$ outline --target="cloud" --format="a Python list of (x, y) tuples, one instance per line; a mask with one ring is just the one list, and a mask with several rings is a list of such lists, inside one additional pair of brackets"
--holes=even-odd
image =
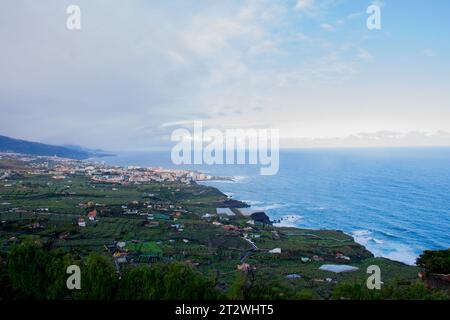
[(351, 13), (347, 15), (347, 19), (351, 20), (356, 19), (357, 19), (363, 16), (363, 12), (353, 12), (355, 13)]
[(313, 8), (314, 2), (313, 0), (298, 0), (295, 6), (295, 10), (301, 12), (307, 11)]
[(431, 58), (436, 56), (436, 54), (433, 49), (429, 48), (425, 49), (422, 52), (423, 55), (427, 57)]
[(320, 26), (323, 30), (328, 31), (332, 31), (336, 28), (332, 25), (327, 23), (322, 23)]
[(375, 132), (363, 132), (356, 134), (340, 137), (297, 138), (282, 139), (281, 146), (287, 148), (323, 147), (329, 148), (334, 147), (364, 147), (368, 146), (375, 147), (435, 147), (450, 146), (450, 133), (443, 131), (438, 131), (433, 133), (416, 131), (401, 132), (395, 131), (377, 131)]
[(377, 6), (379, 7), (383, 7), (385, 6), (385, 2), (381, 0), (372, 0), (372, 4)]
[[(384, 129), (384, 123), (403, 128), (409, 123), (423, 130), (449, 129), (447, 108), (449, 99), (443, 89), (438, 96), (434, 94), (443, 84), (425, 83), (419, 75), (415, 80), (420, 90), (398, 88), (393, 82), (401, 77), (385, 82), (389, 71), (380, 67), (381, 81), (376, 72), (361, 75), (363, 62), (373, 56), (368, 49), (363, 26), (360, 31), (348, 30), (350, 23), (342, 24), (336, 12), (352, 12), (354, 8), (345, 8), (346, 2), (338, 0), (308, 1), (235, 0), (221, 2), (176, 0), (159, 2), (107, 0), (76, 0), (82, 12), (82, 30), (74, 32), (65, 29), (66, 7), (73, 2), (66, 0), (49, 0), (37, 3), (33, 0), (3, 0), (0, 15), (0, 112), (0, 134), (58, 144), (70, 143), (115, 150), (143, 149), (168, 144), (172, 128), (187, 125), (186, 121), (201, 120), (210, 128), (273, 126), (286, 129), (285, 123), (293, 121), (292, 136), (300, 136), (305, 132), (314, 136), (321, 129), (333, 136), (342, 131), (360, 132), (361, 128)], [(380, 95), (372, 95), (374, 89), (364, 86), (369, 76)], [(319, 24), (326, 21), (322, 27), (336, 32), (322, 32)], [(423, 116), (421, 105), (427, 105), (427, 117)], [(409, 64), (407, 71), (412, 72), (416, 66)], [(335, 12), (331, 9), (343, 5)], [(407, 107), (408, 117), (403, 116)]]
[(356, 55), (359, 60), (366, 60), (364, 61), (372, 60), (373, 58), (372, 54), (366, 50), (361, 48), (358, 48), (357, 53), (357, 55)]
[(297, 1), (294, 7), (294, 11), (301, 14), (305, 14), (310, 17), (318, 17), (326, 15), (331, 9), (341, 4), (343, 0), (322, 0), (318, 1), (314, 0), (297, 0)]

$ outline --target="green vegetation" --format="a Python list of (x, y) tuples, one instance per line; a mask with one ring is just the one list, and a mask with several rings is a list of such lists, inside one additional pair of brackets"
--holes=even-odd
[(450, 274), (450, 249), (447, 250), (433, 251), (425, 251), (417, 260), (417, 265), (422, 268), (427, 272), (425, 273)]
[(141, 243), (130, 243), (126, 245), (125, 249), (127, 250), (139, 252), (144, 253), (150, 253), (159, 255), (162, 254), (163, 250), (154, 242), (145, 242)]
[(40, 244), (32, 243), (23, 243), (25, 244), (15, 246), (9, 251), (6, 267), (2, 266), (1, 277), (3, 280), (3, 285), (12, 290), (3, 292), (6, 298), (10, 295), (17, 299), (56, 299), (64, 296), (66, 276), (65, 275), (64, 261), (68, 260), (54, 251), (50, 253), (45, 250)]
[[(40, 243), (32, 242), (25, 242), (13, 247), (7, 257), (8, 265), (0, 264), (1, 300), (16, 299), (25, 299), (50, 300), (55, 299), (108, 300), (112, 299), (129, 300), (166, 300), (181, 299), (208, 300), (221, 299), (244, 300), (291, 299), (321, 299), (313, 289), (296, 290), (282, 282), (256, 275), (253, 271), (247, 272), (240, 271), (236, 272), (229, 288), (225, 291), (218, 289), (215, 277), (204, 275), (188, 265), (180, 263), (156, 264), (149, 266), (126, 266), (119, 278), (109, 258), (92, 252), (84, 261), (76, 261), (71, 255), (61, 255), (58, 251), (44, 249)], [(421, 283), (401, 283), (386, 285), (380, 290), (368, 290), (364, 283), (342, 283), (333, 290), (332, 299), (378, 300), (383, 299), (449, 299), (448, 293), (437, 290), (429, 290)], [(70, 291), (66, 289), (64, 273), (66, 267), (75, 263), (81, 265), (83, 284), (81, 290)]]
[[(382, 258), (377, 258), (343, 232), (328, 230), (308, 230), (292, 228), (278, 228), (256, 222), (249, 224), (250, 218), (242, 215), (235, 209), (246, 205), (231, 201), (217, 189), (196, 184), (188, 184), (174, 181), (119, 184), (98, 182), (83, 174), (67, 174), (65, 179), (58, 179), (46, 174), (32, 174), (23, 168), (0, 184), (0, 299), (85, 299), (94, 300), (117, 299), (318, 299), (387, 299), (444, 298), (445, 293), (428, 289), (417, 276), (420, 269)], [(418, 262), (419, 266), (430, 272), (448, 271), (448, 251), (435, 253), (425, 252)], [(383, 291), (365, 290), (366, 270), (369, 265), (378, 265), (382, 271)], [(66, 267), (72, 264), (80, 265), (82, 272), (82, 289), (73, 291), (66, 290)], [(323, 264), (349, 264), (358, 268), (356, 272), (338, 273), (318, 270)], [(215, 215), (216, 208), (231, 206), (235, 216)], [(0, 159), (0, 167), (21, 166)], [(87, 214), (95, 209), (97, 213), (94, 222), (88, 219)], [(280, 248), (282, 253), (270, 253), (273, 248)], [(80, 218), (84, 219), (85, 226), (78, 224)]]
[(418, 283), (407, 284), (397, 283), (399, 284), (383, 286), (381, 290), (369, 290), (365, 284), (366, 283), (342, 284), (337, 286), (333, 292), (332, 299), (343, 300), (448, 300), (450, 297), (447, 292), (439, 290), (431, 290), (426, 287), (424, 283), (416, 282)]
[(81, 290), (70, 291), (66, 289), (65, 278), (66, 267), (75, 262), (70, 257), (59, 255), (53, 251), (44, 250), (41, 244), (29, 242), (14, 246), (8, 256), (8, 268), (0, 268), (0, 279), (2, 286), (0, 300), (17, 299), (26, 299), (49, 300), (59, 299), (100, 300), (121, 299), (130, 300), (153, 299), (217, 299), (222, 297), (220, 291), (215, 289), (213, 280), (204, 276), (190, 267), (179, 263), (163, 264), (157, 264), (152, 266), (130, 267), (125, 268), (121, 277), (118, 277), (110, 260), (96, 253), (91, 253), (82, 263), (82, 286)]
[(149, 267), (143, 266), (135, 268), (131, 267), (126, 269), (123, 277), (120, 282), (120, 286), (118, 294), (118, 299), (129, 300), (172, 300), (176, 299), (183, 300), (193, 299), (200, 300), (208, 300), (217, 299), (222, 296), (219, 290), (215, 289), (213, 280), (194, 270), (189, 266), (177, 263), (173, 263), (168, 265), (158, 264)]

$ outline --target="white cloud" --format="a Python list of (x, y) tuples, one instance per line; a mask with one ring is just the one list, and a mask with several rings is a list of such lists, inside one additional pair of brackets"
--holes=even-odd
[(339, 137), (295, 138), (281, 139), (281, 146), (287, 148), (296, 148), (323, 147), (327, 148), (340, 147), (364, 147), (368, 146), (377, 147), (431, 147), (450, 146), (450, 133), (444, 131), (432, 132), (428, 132), (410, 131), (406, 132), (390, 131), (378, 131), (374, 132), (363, 132), (346, 136)]
[(305, 41), (310, 39), (306, 34), (302, 32), (299, 32), (295, 35), (295, 39), (299, 41)]
[(332, 25), (327, 23), (322, 23), (320, 26), (323, 30), (328, 31), (332, 31), (336, 28)]
[(295, 6), (295, 10), (300, 12), (304, 11), (308, 11), (308, 10), (312, 9), (313, 5), (314, 5), (314, 1), (312, 0), (298, 0)]
[(428, 48), (424, 50), (423, 49), (422, 54), (425, 56), (431, 58), (436, 56), (436, 54), (433, 49), (429, 48)]
[(351, 20), (360, 18), (364, 15), (363, 14), (362, 12), (354, 12), (356, 13), (351, 13), (347, 15), (347, 19)]
[(379, 7), (383, 7), (385, 6), (385, 2), (381, 0), (372, 0), (372, 4), (377, 6)]
[[(438, 98), (426, 83), (415, 80), (424, 90), (394, 90), (396, 85), (384, 86), (381, 79), (372, 79), (378, 92), (384, 92), (381, 98), (363, 85), (373, 75), (360, 75), (361, 60), (369, 60), (372, 55), (366, 49), (358, 48), (366, 44), (359, 33), (317, 32), (321, 21), (336, 21), (337, 17), (328, 13), (329, 9), (341, 2), (333, 0), (296, 2), (297, 14), (293, 11), (293, 1), (274, 2), (270, 0), (233, 0), (221, 2), (202, 2), (202, 6), (181, 0), (149, 3), (140, 1), (126, 2), (115, 0), (77, 0), (82, 10), (82, 31), (73, 33), (66, 30), (64, 18), (66, 0), (51, 0), (38, 4), (33, 0), (4, 0), (0, 14), (0, 38), (5, 44), (0, 51), (0, 127), (3, 134), (53, 143), (72, 143), (108, 149), (137, 149), (168, 143), (172, 127), (197, 119), (203, 120), (205, 125), (218, 127), (273, 126), (286, 129), (285, 122), (294, 121), (292, 136), (305, 133), (314, 135), (319, 131), (335, 134), (384, 129), (385, 122), (407, 127), (409, 122), (424, 130), (449, 129), (448, 95), (441, 89)], [(323, 25), (326, 30), (340, 30), (348, 27), (337, 22)], [(418, 112), (420, 105), (427, 105), (427, 117)], [(307, 18), (299, 17), (299, 12), (307, 14)]]
[(373, 58), (372, 54), (366, 50), (361, 48), (358, 48), (357, 53), (357, 55), (356, 55), (359, 60), (364, 60), (369, 61), (367, 60), (372, 60)]

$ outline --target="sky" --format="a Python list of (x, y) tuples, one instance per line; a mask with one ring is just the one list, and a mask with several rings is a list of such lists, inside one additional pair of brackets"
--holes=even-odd
[[(375, 1), (381, 7), (381, 30), (368, 30), (366, 9), (374, 2), (369, 0), (220, 0), (127, 1), (113, 0), (1, 0), (0, 8), (0, 134), (25, 139), (55, 144), (72, 144), (115, 151), (149, 150), (171, 146), (171, 131), (200, 119), (206, 128), (228, 129), (233, 128), (280, 129), (281, 147), (450, 146), (450, 43), (448, 39), (450, 32), (450, 2), (439, 0), (421, 1), (391, 0)], [(81, 8), (81, 30), (68, 30), (66, 8), (73, 4)]]

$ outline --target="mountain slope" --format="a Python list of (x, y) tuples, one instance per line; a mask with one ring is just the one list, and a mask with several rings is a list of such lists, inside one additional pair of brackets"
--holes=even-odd
[(114, 156), (114, 154), (103, 150), (101, 149), (92, 149), (86, 148), (76, 145), (64, 144), (66, 145), (61, 145), (64, 147), (73, 150), (77, 151), (81, 151), (89, 153), (91, 156), (100, 157), (105, 157)]
[(29, 154), (33, 155), (48, 156), (55, 156), (74, 159), (86, 159), (93, 156), (93, 154), (89, 152), (82, 150), (76, 150), (69, 148), (58, 146), (51, 145), (12, 138), (0, 135), (0, 152), (9, 152)]

